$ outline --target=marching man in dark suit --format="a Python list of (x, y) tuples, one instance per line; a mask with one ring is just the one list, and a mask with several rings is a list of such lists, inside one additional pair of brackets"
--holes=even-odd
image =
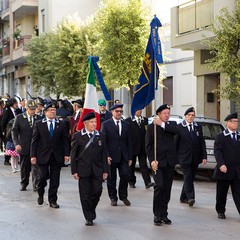
[(132, 145), (130, 127), (126, 121), (122, 121), (123, 104), (116, 104), (111, 107), (112, 114), (112, 118), (107, 120), (102, 123), (101, 130), (106, 134), (107, 150), (108, 150), (107, 155), (108, 163), (110, 166), (110, 170), (108, 179), (107, 183), (108, 189), (108, 194), (110, 198), (112, 206), (117, 206), (117, 201), (118, 201), (116, 185), (117, 179), (117, 170), (118, 168), (120, 178), (118, 190), (118, 194), (119, 198), (126, 206), (130, 206), (132, 204), (128, 199), (128, 187), (129, 171), (129, 167), (132, 162)]
[(31, 146), (31, 150), (30, 155), (32, 164), (38, 164), (38, 166), (40, 177), (40, 181), (38, 189), (38, 204), (42, 205), (44, 201), (44, 196), (45, 188), (47, 185), (47, 179), (51, 180), (50, 181), (48, 193), (48, 200), (51, 208), (59, 208), (59, 205), (57, 203), (57, 191), (59, 186), (60, 180), (60, 174), (61, 168), (65, 162), (69, 162), (69, 150), (68, 135), (67, 130), (65, 124), (56, 118), (56, 105), (51, 103), (44, 108), (45, 119), (44, 117), (41, 121), (36, 122), (33, 129), (33, 134)]
[(133, 144), (132, 151), (133, 151), (132, 162), (131, 166), (129, 167), (130, 171), (129, 185), (131, 188), (135, 188), (136, 180), (135, 171), (135, 167), (137, 158), (138, 158), (140, 169), (145, 185), (146, 188), (149, 188), (153, 186), (153, 182), (152, 184), (151, 181), (149, 170), (147, 164), (147, 157), (145, 147), (145, 138), (146, 130), (145, 126), (149, 125), (148, 124), (148, 119), (142, 116), (142, 110), (138, 110), (133, 118), (131, 117), (127, 118), (126, 120), (130, 125), (131, 134), (132, 138), (132, 146)]
[(206, 164), (207, 160), (206, 146), (202, 131), (202, 127), (195, 122), (194, 123), (195, 114), (195, 110), (192, 106), (186, 110), (184, 115), (185, 119), (183, 122), (178, 124), (179, 134), (177, 140), (177, 149), (179, 164), (181, 165), (183, 172), (184, 181), (180, 198), (180, 202), (187, 203), (191, 206), (195, 203), (195, 199), (194, 180), (199, 163)]
[[(26, 191), (26, 189), (29, 184), (29, 178), (31, 170), (30, 148), (32, 137), (33, 130), (33, 126), (35, 122), (41, 119), (41, 117), (35, 114), (36, 105), (34, 101), (32, 100), (28, 100), (26, 104), (26, 111), (22, 114), (16, 116), (13, 127), (12, 132), (12, 137), (15, 147), (16, 151), (20, 153), (20, 157), (21, 185), (21, 191)], [(32, 169), (32, 176), (33, 190), (35, 191), (37, 190), (38, 180), (38, 173), (37, 166), (33, 166)]]
[(84, 216), (86, 220), (85, 226), (92, 226), (93, 222), (96, 218), (96, 208), (101, 196), (102, 192), (102, 182), (107, 179), (108, 175), (108, 168), (106, 152), (106, 144), (105, 135), (96, 131), (97, 122), (95, 114), (96, 113), (92, 112), (85, 115), (82, 119), (85, 127), (79, 132), (75, 133), (73, 136), (72, 148), (71, 153), (71, 169), (73, 177), (78, 180), (80, 199), (83, 211)]
[[(155, 183), (154, 188), (153, 204), (154, 222), (155, 225), (160, 225), (163, 223), (167, 224), (171, 224), (171, 221), (168, 217), (168, 204), (170, 200), (173, 177), (174, 177), (174, 168), (177, 162), (177, 157), (176, 148), (174, 142), (174, 136), (179, 133), (176, 125), (168, 122), (170, 115), (170, 107), (166, 104), (159, 107), (156, 111), (157, 116), (152, 124), (148, 125), (146, 136), (146, 151), (153, 171), (153, 175)], [(156, 126), (156, 159), (154, 152), (154, 123)]]
[(216, 136), (215, 141), (214, 148), (214, 152), (217, 163), (214, 173), (214, 177), (217, 181), (216, 202), (215, 208), (218, 214), (218, 218), (222, 219), (226, 218), (225, 214), (226, 208), (227, 194), (230, 185), (233, 198), (235, 204), (239, 214), (240, 214), (240, 133), (237, 131), (238, 127), (238, 115), (235, 111), (235, 113), (230, 114), (225, 118), (226, 124), (226, 129), (221, 133)]

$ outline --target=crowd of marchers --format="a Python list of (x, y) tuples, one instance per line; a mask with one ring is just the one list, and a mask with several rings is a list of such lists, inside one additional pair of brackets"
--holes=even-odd
[[(45, 189), (49, 180), (47, 197), (50, 208), (59, 208), (57, 191), (60, 183), (61, 167), (70, 165), (73, 178), (78, 181), (80, 200), (86, 226), (92, 226), (96, 216), (96, 209), (102, 193), (102, 182), (107, 180), (107, 188), (111, 206), (116, 207), (120, 201), (127, 206), (131, 205), (128, 194), (128, 188), (136, 188), (135, 166), (138, 159), (141, 174), (146, 188), (154, 187), (153, 200), (153, 221), (155, 225), (169, 224), (173, 223), (168, 216), (168, 206), (170, 199), (175, 166), (178, 162), (181, 166), (183, 171), (183, 184), (179, 199), (182, 204), (188, 204), (191, 208), (196, 203), (194, 181), (199, 164), (207, 164), (206, 146), (201, 127), (194, 120), (196, 114), (194, 107), (187, 108), (184, 114), (185, 118), (180, 124), (169, 121), (170, 115), (170, 108), (166, 103), (157, 108), (153, 123), (148, 124), (147, 118), (142, 116), (142, 110), (136, 111), (134, 116), (127, 118), (123, 117), (123, 104), (116, 100), (109, 110), (106, 109), (106, 102), (103, 98), (98, 101), (99, 113), (92, 112), (82, 115), (84, 102), (81, 98), (71, 102), (66, 99), (62, 100), (45, 99), (39, 98), (29, 100), (21, 99), (18, 95), (11, 98), (8, 94), (4, 99), (0, 98), (1, 144), (1, 150), (4, 154), (4, 164), (11, 166), (13, 174), (20, 171), (20, 191), (26, 191), (29, 186), (30, 172), (32, 177), (32, 190), (38, 193), (37, 200), (38, 205), (43, 205)], [(216, 180), (216, 202), (215, 209), (220, 219), (225, 219), (228, 188), (231, 187), (233, 199), (240, 214), (240, 134), (238, 130), (238, 113), (232, 113), (226, 116), (226, 129), (215, 137), (214, 152), (217, 164), (213, 176)], [(83, 122), (84, 127), (78, 130), (79, 121)], [(98, 129), (98, 121), (100, 117), (100, 129)], [(148, 166), (147, 161), (149, 161), (151, 172)]]

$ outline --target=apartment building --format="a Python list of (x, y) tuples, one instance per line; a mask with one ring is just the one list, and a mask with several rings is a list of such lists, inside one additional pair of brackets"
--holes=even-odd
[(28, 93), (32, 94), (31, 76), (28, 73), (26, 66), (26, 62), (25, 58), (28, 54), (26, 46), (34, 35), (37, 35), (50, 30), (57, 26), (57, 24), (61, 22), (64, 17), (77, 13), (83, 21), (89, 16), (94, 14), (98, 7), (100, 0), (70, 0), (66, 1), (58, 0), (0, 0), (0, 32), (2, 53), (0, 63), (0, 95), (4, 95), (8, 93), (12, 96), (17, 93), (22, 97), (29, 98)]
[(204, 35), (208, 37), (213, 37), (213, 34), (208, 29), (212, 22), (219, 13), (219, 12), (223, 7), (227, 7), (231, 12), (234, 8), (235, 0), (230, 0), (226, 1), (222, 0), (183, 0), (179, 1), (179, 5), (171, 8), (171, 47), (183, 50), (190, 50), (194, 51), (194, 68), (193, 72), (196, 79), (197, 94), (196, 99), (197, 104), (196, 106), (198, 114), (209, 117), (216, 118), (223, 121), (225, 115), (231, 111), (235, 111), (236, 106), (228, 100), (220, 99), (214, 91), (219, 85), (223, 87), (226, 82), (226, 79), (223, 73), (212, 70), (205, 62), (210, 56), (209, 51), (200, 43)]

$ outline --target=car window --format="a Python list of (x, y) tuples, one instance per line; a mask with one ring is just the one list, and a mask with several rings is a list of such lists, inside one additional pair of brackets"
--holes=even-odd
[(209, 139), (214, 140), (217, 134), (221, 133), (224, 129), (222, 125), (219, 124), (209, 123), (198, 122), (198, 124), (202, 126), (203, 135), (205, 139)]

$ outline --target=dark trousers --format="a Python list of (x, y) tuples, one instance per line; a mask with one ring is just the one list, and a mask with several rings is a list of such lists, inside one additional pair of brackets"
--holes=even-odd
[(128, 187), (129, 173), (129, 169), (128, 162), (126, 161), (122, 158), (120, 162), (118, 163), (116, 163), (112, 162), (110, 166), (110, 171), (107, 182), (108, 192), (109, 198), (116, 201), (118, 200), (117, 195), (117, 190), (116, 186), (117, 178), (117, 168), (118, 170), (119, 176), (120, 178), (118, 190), (119, 199), (122, 200), (127, 198), (128, 197), (128, 193), (127, 189)]
[(226, 209), (227, 194), (228, 192), (229, 186), (231, 186), (231, 188), (233, 199), (239, 214), (240, 214), (240, 179), (236, 177), (232, 180), (217, 180), (216, 202), (216, 204), (215, 208), (218, 213), (225, 213)]
[(151, 184), (151, 180), (149, 170), (147, 164), (147, 158), (145, 154), (141, 154), (137, 155), (133, 155), (132, 160), (132, 164), (129, 168), (130, 175), (129, 179), (129, 183), (131, 184), (135, 184), (136, 183), (135, 168), (137, 158), (138, 158), (140, 169), (145, 185), (146, 187), (150, 182)]
[(47, 186), (47, 182), (48, 178), (50, 180), (48, 194), (48, 199), (49, 203), (56, 202), (57, 200), (57, 192), (60, 182), (60, 177), (61, 165), (57, 164), (53, 154), (52, 154), (47, 164), (38, 164), (38, 167), (40, 179), (39, 183), (38, 192), (39, 196), (43, 196), (45, 192), (45, 187)]
[(36, 165), (31, 165), (30, 155), (20, 155), (20, 160), (21, 178), (21, 185), (26, 186), (26, 188), (29, 184), (29, 179), (31, 170), (32, 172), (32, 177), (33, 189), (37, 189), (39, 180), (38, 166)]
[[(10, 163), (11, 156), (8, 155), (4, 155), (4, 162), (6, 163)], [(8, 138), (4, 137), (4, 147), (6, 150), (7, 139)]]
[(90, 176), (88, 177), (80, 177), (78, 184), (79, 188), (80, 201), (82, 206), (83, 213), (86, 220), (94, 220), (96, 217), (96, 211), (95, 213), (96, 208), (101, 196), (102, 192), (102, 177)]
[(154, 188), (153, 205), (153, 210), (154, 216), (158, 217), (159, 218), (164, 218), (168, 216), (168, 204), (170, 200), (171, 194), (172, 183), (174, 175), (174, 168), (168, 166), (163, 168), (159, 168), (155, 175), (154, 176), (155, 184)]
[(197, 165), (191, 164), (193, 165), (185, 165), (181, 166), (183, 171), (183, 176), (184, 180), (182, 189), (181, 193), (180, 198), (181, 201), (193, 199), (195, 199), (194, 178), (195, 179), (196, 172), (198, 168), (198, 165)]

